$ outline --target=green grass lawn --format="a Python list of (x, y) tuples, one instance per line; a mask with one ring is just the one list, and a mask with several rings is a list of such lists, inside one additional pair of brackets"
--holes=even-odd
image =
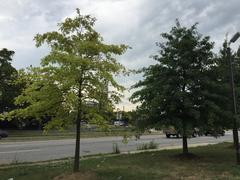
[[(44, 135), (42, 130), (8, 130), (9, 136), (10, 137), (6, 138), (1, 138), (0, 142), (19, 141), (23, 141), (42, 140), (47, 140), (64, 139), (75, 138), (75, 134), (74, 130), (67, 130), (62, 132), (56, 131), (49, 131), (46, 135), (45, 133)], [(90, 138), (97, 137), (116, 136), (130, 135), (134, 135), (135, 133), (132, 129), (131, 127), (113, 127), (115, 126), (111, 127), (110, 131), (106, 132), (102, 131), (98, 129), (92, 129), (94, 130), (83, 128), (81, 131), (81, 138)], [(158, 132), (154, 134), (160, 134), (160, 132)], [(148, 134), (150, 133), (145, 133)]]
[[(240, 179), (240, 166), (235, 165), (235, 155), (233, 147), (232, 149), (230, 143), (222, 143), (224, 144), (211, 145), (203, 147), (190, 148), (190, 151), (196, 155), (193, 159), (184, 159), (177, 154), (181, 153), (181, 149), (175, 150), (164, 150), (156, 152), (150, 152), (135, 154), (118, 155), (113, 157), (104, 156), (97, 158), (93, 158), (81, 160), (81, 168), (82, 172), (91, 172), (100, 180), (115, 180), (119, 179), (126, 180), (155, 180), (164, 179), (168, 180), (177, 179), (189, 179), (193, 180), (198, 179), (200, 180), (205, 179), (211, 179), (215, 180), (220, 179)], [(12, 177), (18, 180), (43, 180), (41, 179), (47, 180), (64, 173), (71, 173), (72, 169), (72, 165), (71, 161), (66, 161), (68, 162), (54, 164), (42, 165), (36, 165), (29, 167), (17, 167), (0, 170), (0, 179), (4, 180)]]

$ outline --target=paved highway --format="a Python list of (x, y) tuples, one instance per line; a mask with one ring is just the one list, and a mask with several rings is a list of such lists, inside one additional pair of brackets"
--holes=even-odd
[[(52, 140), (42, 141), (20, 142), (16, 142), (0, 143), (0, 164), (7, 164), (17, 162), (32, 162), (49, 160), (70, 157), (74, 156), (74, 151), (75, 143), (74, 139), (66, 139), (62, 140)], [(142, 136), (141, 139), (136, 141), (133, 137), (127, 144), (122, 143), (123, 137), (111, 137), (93, 138), (81, 139), (81, 156), (86, 155), (104, 153), (111, 153), (113, 150), (113, 144), (117, 143), (121, 152), (135, 151), (139, 145), (144, 143), (148, 143), (152, 140), (159, 145), (159, 148), (168, 148), (174, 146), (180, 146), (182, 142), (180, 138), (172, 138), (168, 139), (163, 135), (150, 135), (146, 136)], [(188, 142), (190, 145), (194, 145), (207, 143), (211, 143), (228, 142), (232, 141), (232, 134), (230, 131), (225, 133), (227, 134), (222, 137), (216, 138), (209, 136), (205, 136), (194, 138), (189, 139)]]

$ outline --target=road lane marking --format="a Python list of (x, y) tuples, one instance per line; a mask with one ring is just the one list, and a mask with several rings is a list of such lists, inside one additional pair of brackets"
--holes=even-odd
[(31, 152), (41, 151), (41, 149), (32, 149), (28, 150), (24, 150), (10, 151), (0, 152), (0, 154), (4, 154), (5, 152), (5, 154), (18, 153)]

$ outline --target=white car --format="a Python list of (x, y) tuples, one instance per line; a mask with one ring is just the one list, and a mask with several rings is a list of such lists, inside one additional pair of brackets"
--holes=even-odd
[(123, 126), (124, 124), (124, 122), (122, 121), (114, 121), (114, 125), (117, 126)]

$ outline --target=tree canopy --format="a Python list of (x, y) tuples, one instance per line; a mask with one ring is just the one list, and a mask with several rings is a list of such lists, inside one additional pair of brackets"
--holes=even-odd
[(135, 92), (134, 92), (131, 99), (134, 103), (139, 102), (142, 104), (138, 107), (138, 111), (144, 116), (138, 121), (139, 126), (145, 128), (169, 126), (173, 126), (176, 130), (180, 130), (183, 137), (183, 153), (187, 153), (187, 136), (194, 127), (198, 127), (201, 122), (201, 112), (206, 109), (205, 98), (208, 93), (207, 84), (211, 83), (208, 78), (209, 72), (214, 65), (213, 54), (212, 50), (214, 43), (210, 42), (210, 38), (208, 36), (204, 37), (197, 32), (197, 23), (189, 28), (182, 27), (177, 20), (176, 24), (169, 33), (164, 33), (161, 35), (164, 41), (156, 43), (160, 49), (157, 54), (152, 56), (152, 57), (157, 63), (142, 70), (144, 78), (132, 87), (135, 88), (140, 88)]
[(124, 88), (115, 81), (115, 75), (126, 72), (125, 67), (116, 61), (116, 56), (122, 54), (127, 50), (128, 46), (124, 45), (119, 45), (105, 44), (99, 33), (94, 30), (94, 23), (97, 20), (89, 15), (81, 15), (79, 9), (77, 9), (77, 16), (73, 18), (66, 18), (63, 22), (58, 24), (58, 31), (54, 31), (35, 35), (36, 46), (39, 47), (45, 43), (50, 47), (50, 53), (41, 60), (41, 67), (35, 68), (30, 68), (27, 74), (31, 79), (31, 81), (21, 95), (16, 98), (16, 104), (22, 105), (23, 108), (11, 113), (11, 115), (24, 116), (31, 116), (40, 118), (44, 116), (51, 116), (51, 121), (44, 127), (47, 129), (56, 127), (61, 129), (72, 123), (76, 123), (76, 129), (77, 133), (76, 140), (75, 163), (74, 171), (79, 171), (80, 126), (80, 120), (93, 122), (102, 127), (106, 127), (107, 112), (112, 111), (114, 104), (119, 102)]
[(19, 89), (15, 83), (15, 81), (17, 77), (17, 71), (11, 64), (12, 58), (14, 54), (14, 51), (9, 50), (5, 48), (4, 47), (1, 51), (0, 49), (0, 113), (6, 112), (11, 110), (15, 107), (14, 104), (14, 99), (17, 95), (19, 93)]

